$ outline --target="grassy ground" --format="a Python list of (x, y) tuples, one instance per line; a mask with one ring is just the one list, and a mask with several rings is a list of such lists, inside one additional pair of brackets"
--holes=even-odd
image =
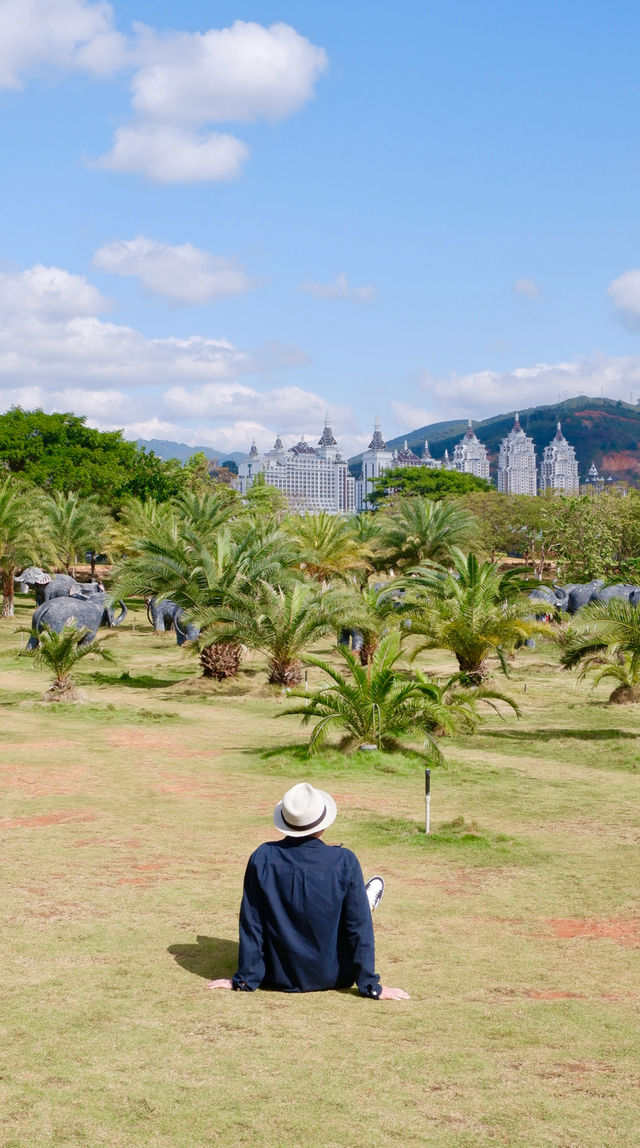
[[(111, 642), (117, 665), (83, 661), (77, 683), (89, 694), (86, 705), (55, 709), (38, 703), (47, 677), (14, 655), (24, 637), (13, 632), (29, 615), (29, 603), (18, 599), (19, 616), (0, 627), (0, 830), (5, 881), (0, 1059), (0, 1144), (5, 1148), (40, 1145), (135, 1146), (419, 1146), (636, 1146), (640, 1124), (639, 846), (640, 715), (634, 708), (606, 706), (606, 685), (593, 692), (560, 670), (552, 647), (520, 653), (510, 687), (523, 708), (523, 720), (490, 718), (480, 734), (445, 744), (449, 766), (432, 774), (432, 836), (424, 837), (422, 766), (413, 756), (326, 754), (310, 763), (303, 757), (297, 718), (274, 719), (285, 699), (267, 688), (259, 660), (249, 663), (237, 685), (202, 688), (194, 661), (177, 649), (173, 638), (153, 636), (141, 612), (133, 614)], [(261, 840), (273, 837), (271, 810), (285, 788), (305, 776), (336, 794), (340, 816), (327, 837), (356, 849), (366, 873), (382, 872), (388, 891), (375, 919), (379, 969), (385, 982), (409, 990), (410, 1002), (369, 1002), (350, 992), (302, 995), (210, 993), (205, 978), (231, 974), (235, 967), (237, 914), (245, 857)], [(441, 654), (426, 664), (448, 666)]]

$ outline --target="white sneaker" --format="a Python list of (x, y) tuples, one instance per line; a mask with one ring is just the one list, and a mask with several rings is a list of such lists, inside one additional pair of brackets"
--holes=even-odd
[(377, 875), (369, 879), (365, 884), (365, 888), (370, 907), (372, 912), (377, 908), (384, 894), (385, 883), (381, 876)]

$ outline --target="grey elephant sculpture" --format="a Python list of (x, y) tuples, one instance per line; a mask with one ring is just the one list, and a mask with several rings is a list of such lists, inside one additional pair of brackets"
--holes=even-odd
[(117, 627), (126, 619), (128, 611), (125, 602), (121, 599), (117, 600), (121, 608), (120, 612), (116, 617), (114, 606), (114, 602), (104, 590), (96, 590), (95, 592), (87, 594), (82, 594), (74, 593), (70, 595), (72, 600), (80, 599), (86, 601), (102, 606), (103, 611), (101, 624), (113, 628)]
[[(78, 598), (63, 597), (42, 604), (35, 609), (32, 620), (32, 631), (40, 632), (45, 625), (55, 632), (60, 633), (68, 622), (74, 621), (78, 627), (87, 631), (78, 644), (84, 646), (94, 640), (104, 613), (102, 604)], [(39, 644), (36, 634), (32, 633), (26, 647), (28, 651), (35, 650)]]
[(570, 587), (565, 587), (568, 591), (568, 600), (566, 609), (569, 614), (573, 614), (591, 601), (594, 595), (604, 587), (604, 582), (600, 579), (596, 579), (584, 584), (575, 584)]
[(23, 592), (28, 592), (32, 587), (35, 592), (36, 604), (40, 605), (52, 599), (77, 594), (83, 594), (95, 592), (104, 593), (104, 586), (101, 582), (79, 583), (72, 576), (64, 574), (57, 574), (53, 577), (38, 567), (28, 567), (21, 575), (15, 578), (16, 582), (21, 584)]
[(185, 620), (185, 610), (170, 599), (159, 600), (154, 596), (147, 601), (147, 616), (156, 633), (164, 633), (173, 628), (176, 634), (177, 645), (182, 646), (188, 641), (194, 641), (199, 637), (200, 631), (198, 627)]
[(632, 595), (640, 592), (640, 588), (632, 584), (616, 583), (604, 587), (593, 595), (591, 599), (592, 602), (608, 603), (613, 600), (620, 600), (630, 602)]
[(561, 607), (559, 602), (563, 599), (559, 599), (555, 590), (542, 585), (534, 589), (529, 593), (528, 597), (535, 601), (540, 601), (556, 609)]
[[(121, 601), (122, 610), (116, 618), (110, 599), (105, 594), (88, 597), (68, 596), (53, 599), (38, 606), (33, 614), (31, 629), (39, 632), (45, 624), (55, 632), (60, 633), (68, 621), (75, 620), (79, 628), (89, 631), (79, 644), (87, 644), (94, 640), (100, 624), (110, 627), (118, 626), (125, 619), (127, 612), (126, 605)], [(26, 650), (36, 649), (39, 643), (33, 633), (27, 644)]]

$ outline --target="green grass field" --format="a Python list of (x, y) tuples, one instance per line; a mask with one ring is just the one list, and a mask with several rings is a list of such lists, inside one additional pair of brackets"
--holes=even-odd
[[(299, 748), (305, 739), (295, 718), (273, 719), (286, 700), (266, 686), (260, 660), (248, 660), (237, 684), (202, 685), (195, 660), (176, 648), (174, 636), (155, 637), (138, 610), (110, 642), (116, 665), (85, 659), (76, 675), (88, 702), (57, 708), (39, 703), (48, 678), (15, 653), (26, 638), (14, 630), (30, 618), (31, 601), (17, 599), (17, 615), (0, 626), (0, 823), (4, 885), (2, 1031), (0, 1051), (0, 1145), (4, 1148), (40, 1146), (331, 1146), (560, 1146), (622, 1148), (640, 1140), (640, 818), (640, 713), (633, 707), (608, 707), (606, 684), (593, 693), (560, 668), (552, 645), (520, 652), (509, 687), (523, 708), (523, 719), (491, 717), (476, 736), (443, 743), (449, 767), (433, 771), (430, 838), (424, 837), (423, 765), (413, 755), (342, 754), (333, 749), (309, 762)], [(385, 983), (409, 990), (409, 1002), (371, 1002), (351, 992), (300, 995), (211, 993), (205, 979), (234, 972), (237, 948), (237, 915), (245, 858), (262, 840), (276, 837), (270, 813), (284, 790), (304, 777), (333, 792), (340, 812), (326, 839), (355, 849), (366, 873), (383, 873), (388, 889), (375, 918), (379, 970)], [(430, 655), (424, 665), (450, 667), (443, 655)]]

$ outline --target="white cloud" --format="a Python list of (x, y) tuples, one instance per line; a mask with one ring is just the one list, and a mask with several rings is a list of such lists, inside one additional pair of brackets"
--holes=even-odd
[(505, 372), (485, 371), (433, 381), (431, 377), (425, 378), (424, 391), (429, 394), (430, 402), (442, 411), (439, 418), (486, 417), (516, 408), (560, 402), (564, 397), (580, 395), (628, 399), (634, 393), (634, 400), (640, 397), (640, 356), (600, 356), (592, 359), (552, 364), (538, 364)]
[(520, 295), (529, 298), (538, 298), (540, 294), (540, 289), (538, 284), (533, 280), (529, 278), (518, 278), (514, 284), (514, 291)]
[(236, 177), (249, 153), (246, 144), (231, 134), (211, 131), (211, 124), (283, 119), (303, 106), (314, 95), (314, 87), (328, 65), (327, 54), (286, 23), (276, 23), (268, 27), (252, 22), (237, 21), (229, 27), (198, 32), (160, 31), (138, 23), (132, 37), (125, 37), (115, 29), (113, 6), (105, 0), (0, 0), (0, 87), (20, 89), (31, 75), (79, 71), (106, 78), (127, 66), (131, 74), (132, 120), (116, 129), (111, 150), (95, 161), (95, 166), (119, 172), (136, 172), (159, 184), (214, 181)]
[(622, 321), (632, 329), (640, 328), (640, 270), (631, 270), (609, 283), (608, 294), (612, 299)]
[(223, 339), (212, 339), (197, 335), (181, 339), (170, 337), (150, 339), (131, 327), (103, 321), (95, 313), (107, 305), (101, 294), (82, 277), (73, 275), (59, 268), (45, 268), (39, 265), (24, 272), (0, 275), (0, 384), (4, 378), (9, 385), (47, 385), (54, 388), (75, 383), (88, 388), (117, 385), (169, 385), (178, 380), (201, 383), (226, 378), (254, 367), (250, 356)]
[(94, 256), (94, 265), (102, 270), (120, 275), (137, 277), (148, 291), (177, 303), (204, 303), (212, 299), (245, 293), (255, 284), (233, 260), (214, 256), (190, 244), (174, 246), (141, 236), (131, 240), (120, 240), (103, 246)]
[(442, 416), (437, 414), (430, 410), (423, 408), (415, 407), (405, 403), (396, 401), (391, 401), (391, 407), (396, 423), (408, 430), (427, 425), (440, 420)]
[(159, 34), (150, 29), (143, 29), (137, 51), (141, 65), (132, 80), (132, 100), (134, 111), (143, 119), (194, 126), (209, 123), (250, 121), (262, 118), (277, 120), (291, 114), (311, 98), (315, 83), (327, 66), (326, 53), (283, 22), (267, 27), (237, 20), (231, 27), (198, 33), (177, 33)]
[[(271, 343), (253, 355), (224, 340), (201, 337), (151, 339), (131, 327), (104, 321), (90, 311), (103, 308), (107, 302), (88, 281), (61, 269), (38, 267), (0, 277), (0, 410), (17, 404), (26, 409), (72, 410), (103, 430), (122, 426), (129, 437), (158, 437), (230, 450), (247, 448), (254, 436), (264, 448), (271, 446), (278, 430), (293, 441), (306, 431), (313, 442), (322, 433), (327, 398), (295, 386), (261, 390), (238, 380), (238, 376), (261, 373), (265, 367), (285, 366), (305, 361), (302, 351)], [(357, 448), (348, 406), (328, 407), (336, 429), (348, 432), (339, 440), (346, 452)]]
[(344, 273), (339, 273), (330, 284), (321, 284), (311, 281), (307, 281), (300, 285), (300, 290), (321, 299), (347, 299), (359, 302), (369, 302), (375, 297), (375, 289), (372, 284), (359, 287), (350, 287), (347, 277)]
[(109, 304), (95, 287), (89, 284), (83, 276), (74, 275), (58, 267), (47, 267), (39, 264), (25, 271), (0, 273), (0, 313), (16, 315), (39, 315), (44, 318), (57, 319), (94, 315), (108, 308)]
[[(321, 436), (327, 406), (326, 399), (318, 395), (295, 386), (261, 392), (249, 386), (236, 383), (221, 383), (189, 389), (181, 385), (171, 387), (164, 393), (164, 407), (170, 415), (193, 419), (218, 419), (231, 417), (248, 421), (257, 420), (282, 432), (290, 432), (299, 437), (304, 431)], [(330, 410), (331, 417), (336, 419), (338, 425), (349, 424), (349, 408), (332, 406)]]
[(112, 5), (101, 0), (0, 0), (0, 87), (20, 89), (29, 75), (35, 72), (53, 73), (79, 69), (97, 75), (109, 75), (122, 66), (126, 53), (126, 41), (114, 28)]
[(141, 26), (132, 53), (137, 65), (132, 78), (132, 98), (133, 122), (116, 130), (112, 150), (96, 161), (97, 166), (121, 172), (139, 173), (156, 183), (181, 183), (236, 178), (249, 154), (246, 144), (232, 134), (211, 131), (211, 124), (252, 121), (261, 118), (278, 120), (294, 112), (312, 97), (315, 84), (327, 65), (326, 54), (287, 24), (275, 24), (268, 28), (256, 24), (237, 21), (228, 29), (211, 29), (203, 33), (158, 32)]
[(125, 173), (139, 173), (156, 183), (184, 183), (218, 181), (233, 178), (238, 175), (249, 153), (247, 146), (233, 135), (210, 132), (199, 133), (167, 125), (151, 125), (145, 123), (118, 128), (114, 134), (114, 144), (112, 150), (95, 161), (93, 166)]

